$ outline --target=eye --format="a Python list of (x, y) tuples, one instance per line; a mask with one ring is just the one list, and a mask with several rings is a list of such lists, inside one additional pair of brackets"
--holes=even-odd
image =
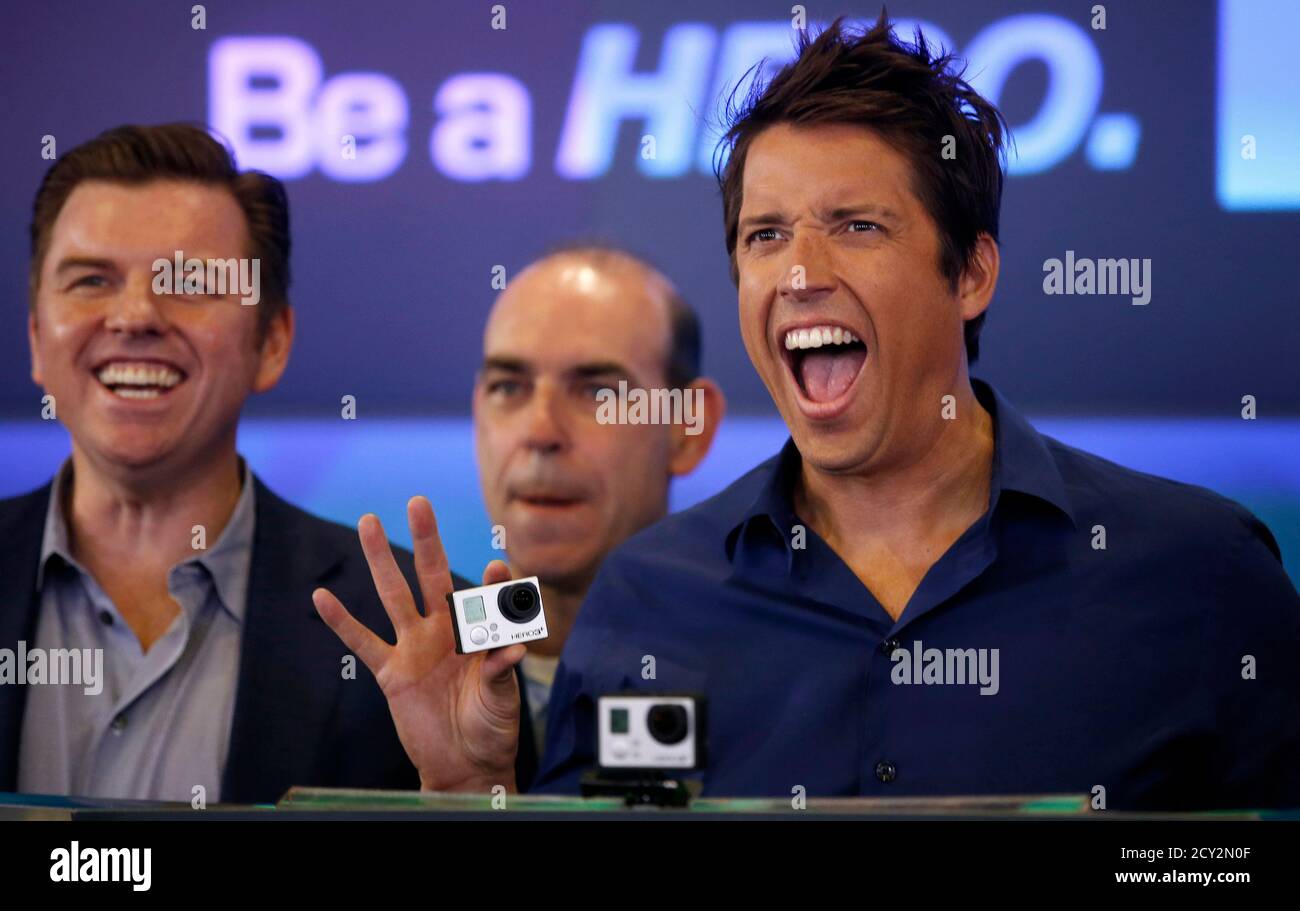
[(757, 229), (749, 234), (746, 240), (747, 244), (770, 242), (776, 240), (778, 236), (778, 230), (770, 227)]
[(522, 384), (515, 380), (503, 379), (489, 382), (486, 386), (487, 395), (499, 398), (507, 398), (512, 397), (518, 394), (522, 391)]
[(227, 296), (214, 289), (210, 290), (205, 284), (196, 290), (190, 290), (186, 289), (182, 286), (177, 295), (189, 298), (211, 298), (220, 299)]
[(597, 401), (602, 391), (608, 389), (614, 389), (608, 382), (590, 382), (582, 384), (579, 388), (580, 395), (593, 401)]
[(72, 288), (81, 287), (92, 287), (97, 288), (106, 286), (106, 280), (105, 276), (96, 274), (89, 274), (81, 277), (75, 280), (70, 287)]
[(848, 229), (852, 233), (858, 233), (877, 232), (883, 230), (879, 224), (874, 222), (862, 220), (856, 220), (849, 223)]

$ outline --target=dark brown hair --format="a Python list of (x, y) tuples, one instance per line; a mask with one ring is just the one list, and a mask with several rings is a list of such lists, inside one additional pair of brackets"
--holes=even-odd
[[(735, 254), (746, 156), (753, 139), (766, 129), (777, 124), (809, 125), (852, 124), (870, 128), (909, 160), (913, 175), (912, 190), (937, 225), (940, 236), (940, 270), (954, 288), (975, 249), (979, 234), (988, 233), (996, 242), (1003, 180), (1002, 151), (1008, 128), (1000, 112), (966, 83), (950, 52), (932, 55), (919, 28), (911, 45), (897, 38), (884, 11), (873, 27), (864, 31), (847, 29), (839, 19), (814, 39), (806, 32), (800, 32), (797, 57), (764, 84), (756, 77), (742, 100), (732, 97), (727, 112), (728, 128), (718, 148), (729, 157), (715, 169), (723, 197), (726, 244), (734, 283), (739, 281)], [(964, 336), (969, 363), (977, 360), (979, 334), (985, 318), (983, 314), (965, 323)], [(941, 154), (947, 136), (953, 137), (956, 157), (946, 160)]]
[(258, 259), (262, 289), (258, 327), (263, 332), (274, 315), (288, 305), (290, 238), (287, 194), (280, 180), (258, 171), (238, 172), (232, 152), (197, 125), (175, 123), (153, 126), (126, 125), (111, 129), (71, 150), (48, 169), (35, 196), (30, 232), (31, 254), (29, 277), (29, 303), (34, 309), (40, 274), (56, 219), (73, 190), (82, 182), (95, 179), (134, 186), (156, 180), (193, 181), (229, 190), (246, 218), (250, 248), (245, 255)]

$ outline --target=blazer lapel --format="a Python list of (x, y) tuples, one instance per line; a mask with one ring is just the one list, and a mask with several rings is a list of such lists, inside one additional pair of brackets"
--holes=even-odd
[(316, 614), (309, 595), (344, 558), (335, 544), (319, 532), (322, 522), (277, 497), (256, 478), (256, 518), (237, 692), (221, 799), (226, 802), (273, 802), (292, 785), (309, 780), (341, 680), (337, 639)]
[[(35, 583), (51, 486), (47, 485), (33, 493), (7, 501), (0, 510), (0, 648), (9, 649), (17, 660), (17, 643), (22, 640), (34, 646), (39, 603)], [(0, 685), (0, 791), (12, 792), (17, 790), (19, 742), (25, 705), (26, 687), (15, 683)]]

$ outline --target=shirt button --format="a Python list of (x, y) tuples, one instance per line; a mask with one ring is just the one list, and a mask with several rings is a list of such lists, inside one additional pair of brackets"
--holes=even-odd
[(879, 646), (881, 653), (887, 656), (892, 655), (900, 646), (900, 642), (895, 638), (891, 638), (883, 641)]
[(892, 782), (896, 777), (896, 766), (891, 762), (883, 761), (878, 763), (875, 768), (875, 774), (879, 781), (886, 783)]
[(123, 731), (127, 726), (127, 717), (125, 713), (120, 713), (112, 719), (111, 727), (114, 732), (119, 733)]

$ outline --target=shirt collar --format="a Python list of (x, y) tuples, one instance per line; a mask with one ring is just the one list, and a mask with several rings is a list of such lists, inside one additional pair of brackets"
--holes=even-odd
[[(171, 571), (192, 563), (202, 566), (212, 578), (221, 605), (238, 621), (242, 622), (246, 611), (249, 570), (251, 566), (255, 519), (255, 482), (244, 460), (240, 457), (241, 492), (235, 508), (217, 541), (193, 559), (181, 561)], [(51, 486), (37, 571), (36, 590), (42, 591), (50, 559), (56, 557), (84, 575), (85, 569), (73, 558), (66, 519), (62, 508), (66, 487), (72, 475), (72, 465), (70, 457), (56, 474)]]
[(62, 500), (66, 486), (66, 478), (71, 472), (71, 460), (69, 457), (56, 473), (51, 488), (43, 530), (41, 550), (37, 568), (36, 589), (39, 593), (43, 588), (47, 567), (52, 557), (57, 557), (71, 566), (80, 570), (79, 566), (73, 558), (68, 538), (68, 533), (62, 510)]
[(210, 573), (222, 604), (235, 620), (242, 622), (246, 612), (249, 576), (252, 560), (255, 519), (255, 482), (242, 457), (240, 463), (242, 489), (235, 508), (217, 541), (193, 561), (205, 567)]
[(788, 438), (778, 455), (764, 463), (737, 483), (736, 502), (741, 508), (737, 519), (730, 528), (725, 543), (728, 558), (734, 561), (740, 540), (760, 532), (777, 535), (786, 553), (786, 570), (791, 570), (793, 563), (793, 551), (789, 544), (789, 533), (796, 520), (793, 508), (792, 493), (801, 462), (801, 457), (792, 438)]
[[(977, 399), (990, 414), (994, 427), (994, 448), (990, 494), (990, 510), (997, 509), (1003, 491), (1011, 491), (1038, 499), (1059, 510), (1073, 525), (1077, 524), (1061, 473), (1044, 437), (987, 382), (972, 378), (971, 383)], [(758, 528), (775, 530), (787, 553), (787, 566), (794, 562), (789, 530), (798, 522), (793, 509), (792, 491), (801, 463), (801, 457), (791, 437), (779, 453), (743, 479), (734, 502), (740, 507), (726, 539), (727, 558), (735, 560), (738, 542)]]
[(993, 418), (995, 433), (994, 459), (990, 500), (995, 506), (1002, 491), (1013, 491), (1036, 498), (1056, 508), (1075, 526), (1077, 521), (1060, 469), (1046, 439), (999, 392), (985, 381), (973, 379), (972, 386), (977, 398)]

